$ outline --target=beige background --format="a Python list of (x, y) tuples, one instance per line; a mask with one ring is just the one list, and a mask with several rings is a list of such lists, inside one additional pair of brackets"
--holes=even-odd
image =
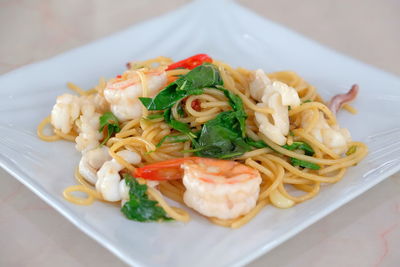
[[(142, 0), (138, 1), (128, 0), (113, 1), (109, 0), (71, 0), (67, 1), (45, 0), (0, 0), (0, 74), (20, 66), (51, 57), (66, 50), (76, 47), (139, 22), (168, 12), (190, 1), (184, 0)], [(398, 173), (264, 256), (250, 265), (257, 266), (398, 266), (400, 260), (400, 178)], [(309, 37), (346, 54), (395, 74), (400, 75), (400, 0), (364, 0), (332, 1), (326, 0), (282, 1), (242, 0), (238, 2), (265, 17), (287, 26)], [(87, 237), (60, 215), (9, 175), (0, 169), (0, 266), (94, 266), (125, 266), (122, 262), (94, 241)]]

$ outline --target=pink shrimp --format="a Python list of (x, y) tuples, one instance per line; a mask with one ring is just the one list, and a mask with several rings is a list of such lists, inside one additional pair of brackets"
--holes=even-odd
[(187, 205), (205, 216), (214, 217), (222, 219), (232, 219), (245, 214), (255, 207), (259, 193), (259, 188), (261, 181), (261, 176), (257, 170), (235, 161), (221, 160), (208, 158), (192, 157), (187, 158), (180, 158), (152, 164), (139, 168), (135, 170), (134, 176), (150, 180), (156, 180), (160, 181), (164, 180), (183, 179), (183, 183), (186, 189), (184, 196), (184, 201)]
[[(110, 80), (107, 84), (104, 93), (105, 98), (110, 105), (111, 111), (116, 115), (119, 120), (124, 121), (142, 117), (142, 105), (138, 98), (144, 95), (140, 77), (136, 71), (127, 70), (123, 75), (116, 76), (117, 78)], [(143, 73), (145, 76), (148, 90), (147, 94), (148, 97), (152, 97), (165, 86), (167, 79), (165, 71), (148, 71)]]

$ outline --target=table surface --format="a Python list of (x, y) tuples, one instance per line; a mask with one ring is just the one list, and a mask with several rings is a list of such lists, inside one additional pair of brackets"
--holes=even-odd
[[(114, 1), (110, 0), (88, 1), (72, 0), (68, 1), (46, 0), (1, 0), (0, 5), (0, 35), (4, 36), (0, 43), (0, 74), (24, 65), (53, 56), (144, 20), (163, 14), (190, 1), (183, 0)], [(346, 205), (321, 220), (249, 265), (254, 266), (398, 266), (400, 261), (400, 173), (397, 173)], [(360, 0), (344, 1), (322, 0), (284, 1), (242, 0), (240, 3), (267, 18), (287, 26), (334, 49), (400, 76), (400, 0)], [(119, 259), (87, 236), (7, 173), (0, 168), (0, 266), (100, 266), (126, 266)]]

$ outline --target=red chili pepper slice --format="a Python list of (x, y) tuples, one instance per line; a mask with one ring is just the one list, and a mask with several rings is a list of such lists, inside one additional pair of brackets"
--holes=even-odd
[(199, 99), (194, 99), (196, 100), (192, 101), (191, 106), (195, 111), (201, 111), (201, 103)]
[[(201, 111), (201, 103), (199, 99), (196, 99), (192, 101), (191, 106), (195, 111)], [(184, 106), (186, 103), (186, 99), (187, 101), (188, 97), (186, 97), (181, 100), (181, 104)]]
[(195, 55), (186, 59), (176, 62), (168, 66), (166, 70), (171, 70), (179, 68), (192, 69), (206, 62), (211, 63), (213, 59), (206, 54), (198, 54), (196, 55)]

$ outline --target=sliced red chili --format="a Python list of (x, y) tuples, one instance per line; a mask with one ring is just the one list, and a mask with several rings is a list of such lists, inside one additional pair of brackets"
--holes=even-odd
[(196, 111), (201, 111), (201, 103), (199, 99), (195, 99), (195, 100), (191, 102), (191, 107)]
[[(196, 111), (201, 111), (201, 103), (199, 99), (196, 99), (191, 102), (191, 107)], [(181, 100), (182, 107), (183, 106), (185, 106), (186, 102), (188, 98), (189, 97), (186, 97)]]
[(186, 59), (173, 63), (167, 67), (166, 71), (179, 68), (192, 69), (206, 62), (211, 63), (213, 59), (206, 54), (198, 54), (196, 55), (195, 55)]

